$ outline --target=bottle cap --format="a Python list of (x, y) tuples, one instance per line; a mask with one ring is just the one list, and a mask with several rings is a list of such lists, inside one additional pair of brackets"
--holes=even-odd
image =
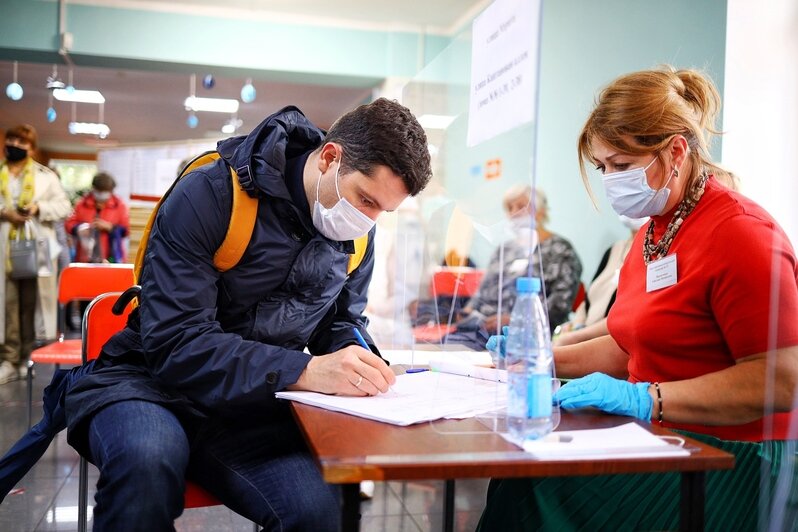
[(541, 283), (540, 278), (536, 277), (521, 277), (516, 280), (516, 288), (518, 293), (539, 293), (541, 288)]

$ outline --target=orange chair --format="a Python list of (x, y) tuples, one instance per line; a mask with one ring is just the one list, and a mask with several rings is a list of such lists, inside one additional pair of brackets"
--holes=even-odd
[(134, 283), (132, 264), (117, 264), (71, 263), (64, 268), (59, 278), (58, 289), (59, 321), (58, 340), (32, 351), (28, 366), (27, 380), (28, 392), (28, 427), (32, 424), (32, 382), (33, 368), (34, 364), (76, 365), (81, 363), (81, 339), (65, 339), (64, 334), (66, 327), (66, 306), (73, 301), (88, 301), (105, 292), (123, 291)]
[[(436, 299), (441, 296), (456, 297), (462, 300), (468, 299), (475, 294), (484, 274), (484, 270), (461, 266), (440, 267), (433, 275), (430, 289), (432, 297)], [(421, 343), (433, 343), (441, 341), (446, 335), (456, 330), (456, 325), (438, 324), (428, 324), (415, 326), (413, 330), (414, 341)], [(450, 258), (447, 254), (447, 263)]]
[(431, 292), (434, 297), (441, 296), (455, 296), (469, 298), (475, 294), (478, 288), (484, 274), (483, 270), (466, 267), (447, 267), (436, 271), (433, 275), (431, 286)]
[[(99, 356), (102, 346), (117, 332), (125, 327), (127, 317), (133, 308), (131, 302), (140, 292), (139, 286), (134, 286), (123, 292), (111, 292), (102, 294), (92, 300), (85, 312), (82, 324), (82, 341), (81, 358), (84, 363)], [(88, 501), (88, 463), (82, 456), (80, 460), (79, 480), (78, 531), (83, 532), (87, 531), (88, 521), (87, 505)], [(187, 481), (183, 504), (186, 509), (218, 505), (223, 504), (214, 497), (197, 485)]]

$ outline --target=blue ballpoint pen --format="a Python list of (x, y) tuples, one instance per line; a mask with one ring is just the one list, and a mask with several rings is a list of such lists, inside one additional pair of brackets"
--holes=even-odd
[(369, 347), (364, 338), (360, 332), (357, 327), (353, 327), (353, 332), (360, 346), (367, 350), (371, 351), (370, 347)]

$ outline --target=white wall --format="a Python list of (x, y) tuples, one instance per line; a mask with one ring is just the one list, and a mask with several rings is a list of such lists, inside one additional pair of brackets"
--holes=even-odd
[(748, 0), (728, 0), (725, 85), (723, 123), (725, 132), (722, 143), (723, 164), (741, 177), (741, 191), (765, 207), (784, 228), (794, 246), (798, 245), (798, 115), (798, 3), (794, 0), (769, 0), (765, 3)]

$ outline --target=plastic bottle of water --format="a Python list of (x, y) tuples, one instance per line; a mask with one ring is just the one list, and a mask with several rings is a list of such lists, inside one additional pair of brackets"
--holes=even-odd
[(508, 395), (507, 423), (510, 434), (519, 440), (540, 438), (550, 433), (554, 428), (552, 417), (552, 397), (553, 359), (548, 321), (539, 294), (541, 287), (540, 279), (535, 277), (521, 277), (516, 282), (518, 296), (512, 311), (506, 346), (506, 365), (508, 373)]

